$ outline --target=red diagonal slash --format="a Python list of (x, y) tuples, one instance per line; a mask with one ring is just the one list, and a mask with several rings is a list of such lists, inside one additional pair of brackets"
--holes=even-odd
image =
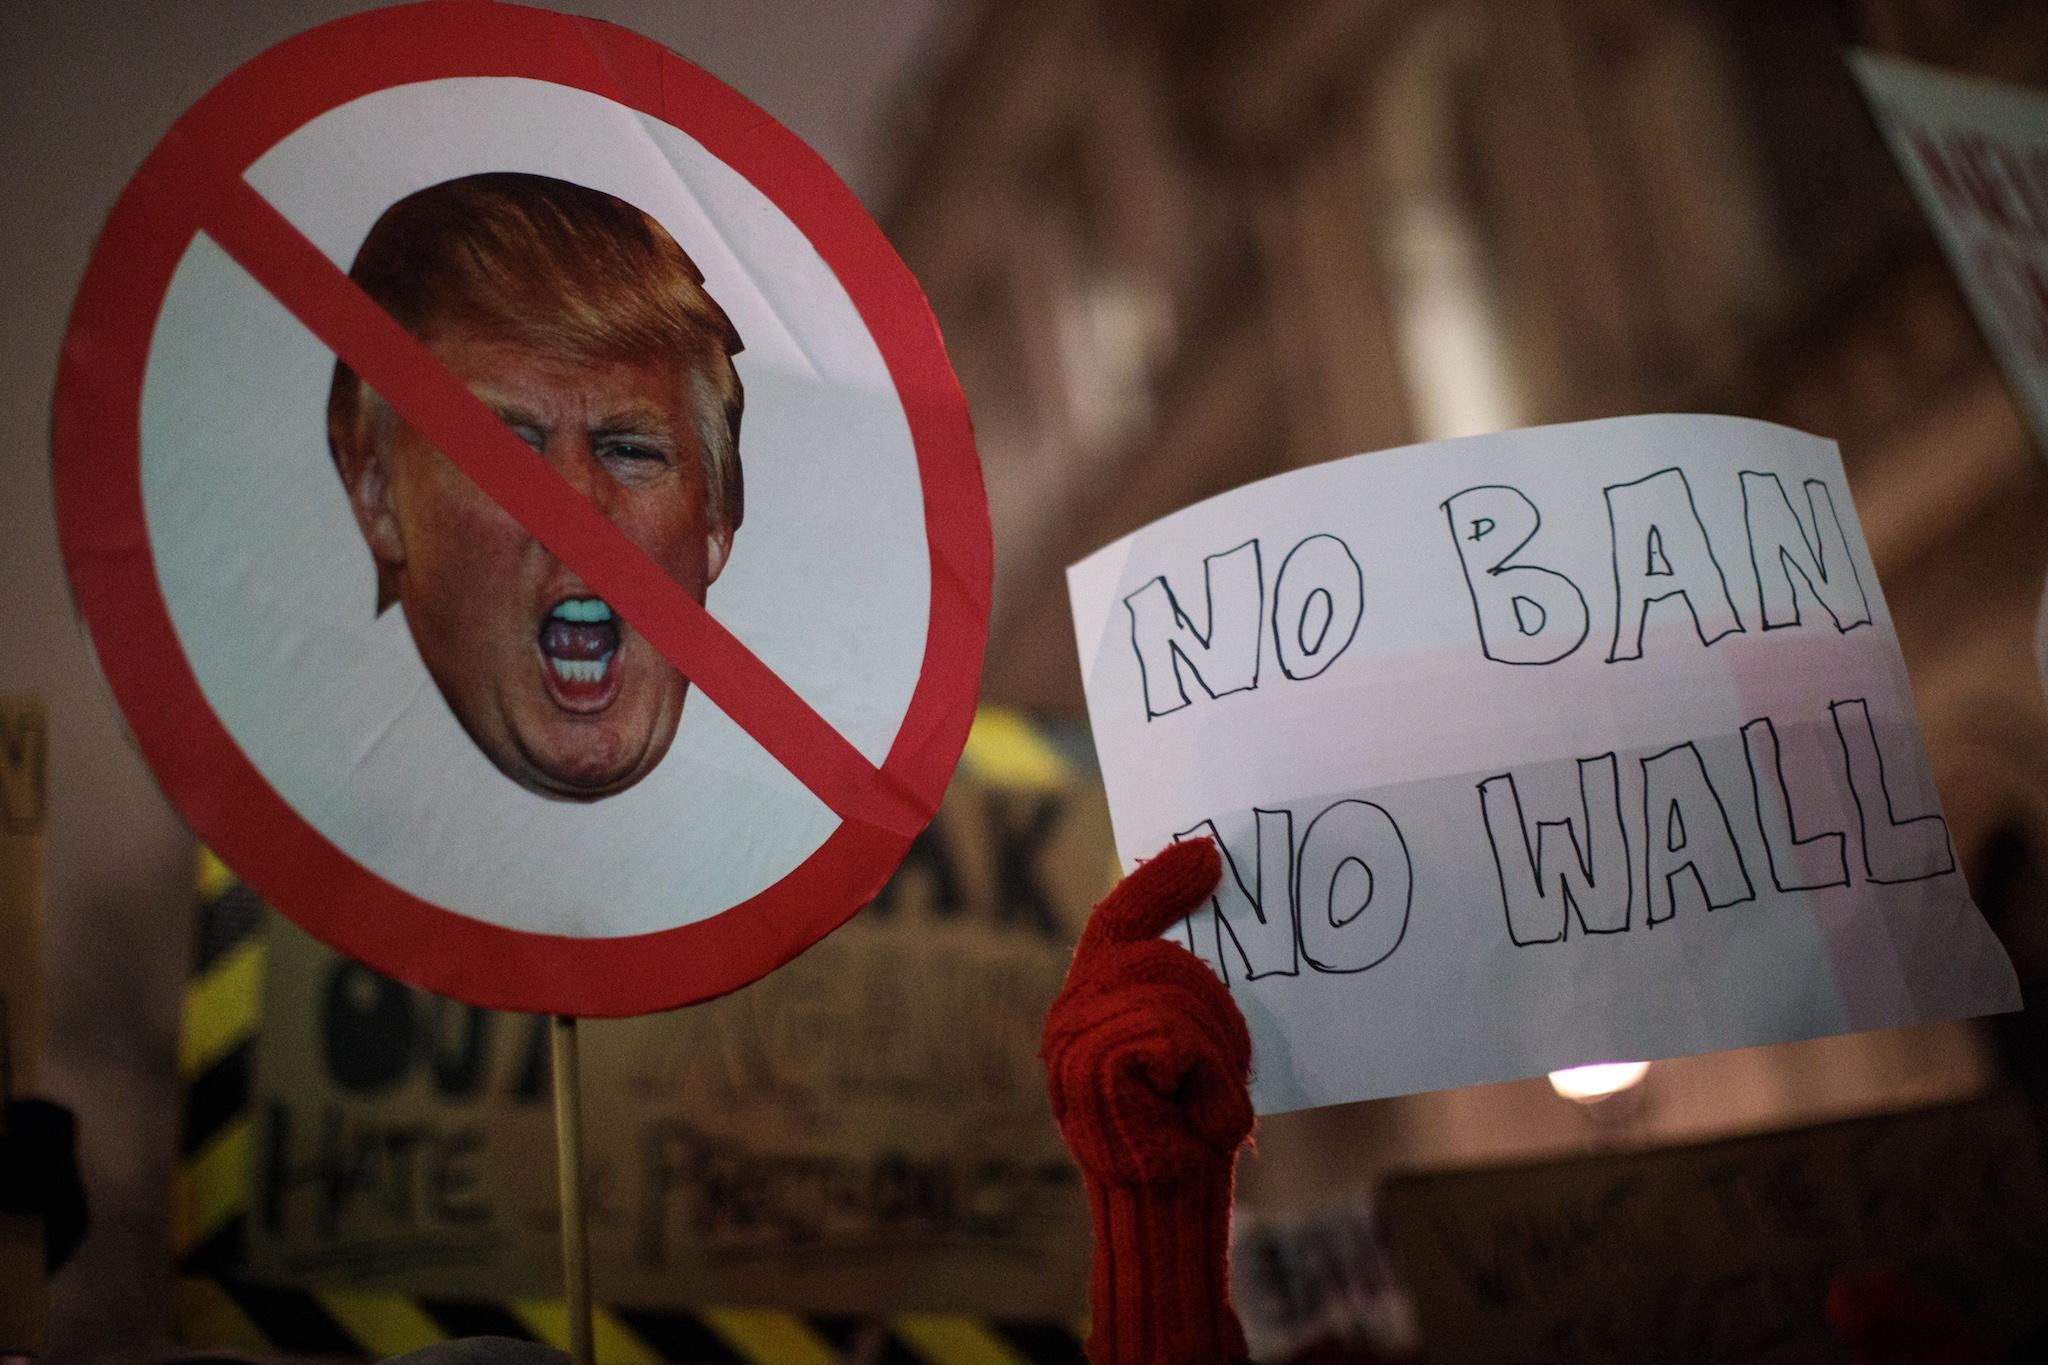
[(697, 603), (358, 287), (283, 215), (239, 176), (219, 176), (203, 202), (202, 223), (213, 239), (412, 425), (553, 554), (578, 574), (696, 686), (817, 797), (845, 820), (865, 822), (911, 838), (933, 813), (892, 775), (880, 771), (784, 681)]

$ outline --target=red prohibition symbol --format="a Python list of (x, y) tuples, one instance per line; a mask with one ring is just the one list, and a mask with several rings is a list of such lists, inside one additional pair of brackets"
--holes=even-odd
[[(121, 195), (93, 252), (64, 342), (53, 417), (54, 476), (62, 556), (103, 667), (150, 766), (193, 830), (266, 900), (323, 941), (397, 978), (483, 1006), (586, 1016), (627, 1016), (724, 994), (769, 972), (839, 925), (877, 891), (936, 810), (970, 727), (985, 642), (993, 561), (986, 503), (965, 405), (918, 285), (850, 192), (809, 148), (740, 95), (650, 40), (610, 25), (512, 5), (432, 0), (341, 19), (288, 40), (234, 71), (175, 123)], [(150, 545), (141, 474), (140, 406), (153, 333), (175, 269), (199, 233), (209, 238), (624, 619), (839, 818), (836, 830), (782, 879), (724, 912), (673, 927), (620, 937), (571, 937), (498, 926), (417, 897), (360, 864), (318, 831), (257, 771), (208, 702), (174, 625)], [(456, 78), (518, 77), (586, 91), (680, 129), (753, 186), (801, 232), (844, 288), (885, 363), (910, 429), (923, 501), (920, 534), (930, 553), (929, 613), (920, 676), (884, 762), (871, 762), (501, 421), (245, 179), (260, 156), (307, 123), (352, 100), (401, 85)]]

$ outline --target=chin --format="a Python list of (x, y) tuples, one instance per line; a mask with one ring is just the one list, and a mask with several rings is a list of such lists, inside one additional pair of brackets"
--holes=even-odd
[(491, 755), (499, 769), (522, 786), (550, 799), (585, 804), (620, 794), (646, 779), (666, 757), (677, 730), (677, 716), (659, 718), (650, 729), (636, 736), (621, 737), (583, 733), (548, 736), (544, 743), (528, 745), (515, 736), (509, 762)]
[(586, 804), (620, 794), (638, 784), (653, 769), (651, 764), (644, 770), (637, 770), (615, 777), (591, 777), (537, 772), (524, 776), (507, 771), (521, 786), (542, 796), (559, 801)]
[(550, 799), (572, 802), (589, 803), (622, 793), (636, 785), (652, 772), (664, 755), (667, 746), (663, 744), (661, 753), (652, 753), (628, 767), (600, 766), (574, 761), (542, 764), (523, 756), (517, 763), (498, 763), (501, 771), (525, 788)]

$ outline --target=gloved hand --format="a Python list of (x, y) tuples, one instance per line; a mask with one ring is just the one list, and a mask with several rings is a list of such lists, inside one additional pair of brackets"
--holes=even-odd
[(1250, 1040), (1243, 1018), (1223, 983), (1187, 949), (1156, 936), (1205, 903), (1221, 878), (1221, 859), (1212, 841), (1173, 844), (1127, 878), (1097, 907), (1083, 933), (1063, 989), (1049, 1011), (1042, 1045), (1055, 1118), (1084, 1175), (1094, 1220), (1093, 1324), (1087, 1352), (1094, 1365), (1226, 1365), (1246, 1357), (1244, 1334), (1229, 1301), (1227, 1258), (1235, 1156), (1254, 1126), (1248, 1089)]

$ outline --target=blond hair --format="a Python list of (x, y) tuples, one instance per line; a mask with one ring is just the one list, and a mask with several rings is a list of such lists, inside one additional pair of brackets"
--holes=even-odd
[[(350, 268), (350, 278), (412, 335), (424, 341), (437, 325), (475, 327), (554, 358), (585, 363), (670, 357), (679, 360), (702, 451), (709, 520), (731, 532), (743, 515), (743, 483), (737, 443), (745, 396), (731, 358), (743, 348), (738, 332), (704, 287), (704, 275), (666, 230), (640, 209), (610, 194), (557, 179), (525, 173), (497, 172), (460, 177), (416, 192), (392, 204), (374, 224)], [(326, 413), (331, 452), (372, 439), (371, 423), (383, 407), (351, 367), (337, 359)]]

